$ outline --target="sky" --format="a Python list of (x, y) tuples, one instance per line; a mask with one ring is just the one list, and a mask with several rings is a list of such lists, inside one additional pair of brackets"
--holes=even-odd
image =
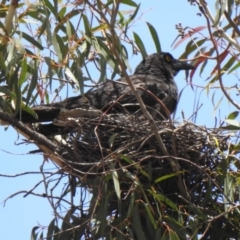
[[(46, 228), (54, 216), (53, 212), (47, 199), (37, 197), (30, 195), (24, 198), (22, 191), (30, 190), (42, 179), (41, 175), (34, 172), (38, 172), (41, 164), (43, 163), (43, 157), (40, 155), (29, 155), (28, 151), (36, 149), (35, 145), (27, 146), (23, 144), (18, 145), (22, 139), (13, 128), (9, 127), (7, 130), (0, 126), (0, 183), (1, 188), (0, 195), (0, 223), (1, 238), (10, 240), (17, 239), (21, 240), (30, 239), (31, 229), (35, 226), (40, 226)], [(177, 59), (184, 50), (184, 44), (173, 50), (171, 45), (178, 34), (174, 26), (180, 22), (184, 26), (196, 27), (205, 24), (205, 20), (197, 16), (198, 11), (197, 7), (190, 6), (187, 0), (155, 0), (147, 1), (141, 1), (140, 19), (133, 25), (132, 30), (138, 34), (144, 41), (148, 54), (154, 53), (156, 51), (146, 26), (145, 21), (151, 23), (157, 31), (161, 42), (162, 50), (170, 53)], [(193, 105), (195, 92), (186, 83), (184, 73), (179, 73), (175, 79), (180, 90), (185, 88), (175, 117), (181, 119), (181, 111), (184, 110), (187, 119), (193, 111)], [(211, 95), (207, 96), (206, 92), (201, 92), (203, 106), (198, 115), (198, 124), (214, 125), (214, 116), (218, 114), (218, 110), (214, 112), (212, 106), (210, 107), (212, 99)], [(194, 84), (205, 85), (207, 76), (200, 77), (196, 73), (193, 80)], [(138, 57), (128, 59), (133, 70), (141, 59), (140, 53)], [(26, 172), (33, 172), (33, 173), (22, 176), (18, 177), (3, 177), (2, 175), (14, 175)], [(223, 106), (227, 113), (234, 110), (225, 102)], [(39, 194), (44, 193), (44, 188), (41, 186), (36, 189)], [(4, 202), (4, 200), (16, 192), (21, 193)], [(54, 166), (49, 162), (50, 171)], [(222, 117), (224, 117), (224, 111), (222, 110)]]

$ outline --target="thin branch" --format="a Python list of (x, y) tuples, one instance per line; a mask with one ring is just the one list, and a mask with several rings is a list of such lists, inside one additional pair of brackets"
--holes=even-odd
[[(221, 70), (221, 62), (219, 60), (219, 54), (220, 56), (217, 45), (214, 39), (211, 29), (211, 27), (209, 19), (205, 12), (205, 11), (200, 9), (205, 17), (207, 22), (208, 29), (210, 36), (212, 42), (216, 51), (217, 56), (216, 61), (217, 61), (217, 65), (218, 77), (221, 89), (225, 96), (229, 101), (231, 103), (238, 109), (240, 110), (240, 105), (235, 102), (228, 94), (223, 84)], [(240, 51), (240, 46), (239, 49)]]
[(225, 9), (224, 14), (226, 18), (229, 22), (230, 24), (238, 35), (239, 36), (240, 36), (240, 32), (237, 26), (229, 16), (227, 11)]
[[(214, 18), (211, 13), (211, 12), (206, 3), (205, 0), (200, 0), (200, 3), (199, 8), (201, 12), (205, 15), (206, 18), (207, 16), (208, 22), (210, 18), (211, 23), (214, 24)], [(237, 48), (240, 52), (240, 46), (234, 39), (227, 35), (227, 34), (219, 25), (215, 25), (217, 26), (214, 26), (218, 32), (221, 36), (222, 37)], [(209, 23), (210, 25), (210, 22)]]

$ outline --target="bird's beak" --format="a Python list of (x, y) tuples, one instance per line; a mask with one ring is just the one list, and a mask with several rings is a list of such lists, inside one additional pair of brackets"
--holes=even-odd
[(178, 60), (175, 59), (172, 65), (173, 65), (173, 68), (175, 72), (174, 71), (174, 76), (176, 76), (179, 71), (182, 70), (188, 70), (195, 69), (195, 67), (193, 65), (189, 64), (186, 62), (185, 62)]
[(175, 71), (186, 70), (194, 69), (195, 67), (193, 65), (189, 64), (186, 62), (184, 62), (179, 60), (175, 60), (173, 64), (174, 68)]

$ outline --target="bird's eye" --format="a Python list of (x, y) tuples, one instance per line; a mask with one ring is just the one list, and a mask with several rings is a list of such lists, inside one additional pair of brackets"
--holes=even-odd
[(166, 54), (165, 59), (167, 62), (171, 62), (171, 58), (172, 59), (168, 54), (167, 56)]

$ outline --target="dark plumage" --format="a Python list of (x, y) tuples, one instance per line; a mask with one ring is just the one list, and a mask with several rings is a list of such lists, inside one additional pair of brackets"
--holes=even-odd
[[(146, 106), (156, 109), (163, 115), (166, 116), (165, 112), (159, 103), (148, 93), (144, 89), (148, 90), (162, 101), (169, 111), (171, 113), (175, 111), (178, 101), (178, 92), (174, 77), (180, 70), (187, 70), (195, 68), (187, 63), (174, 59), (171, 54), (163, 52), (161, 53), (157, 53), (147, 56), (137, 67), (134, 73), (130, 78), (133, 83), (137, 88), (138, 92)], [(21, 116), (21, 120), (27, 123), (52, 121), (59, 116), (62, 111), (70, 110), (78, 108), (87, 108), (92, 107), (101, 110), (110, 112), (115, 111), (126, 111), (132, 113), (139, 109), (136, 98), (131, 91), (124, 78), (122, 78), (116, 81), (107, 81), (99, 87), (94, 88), (87, 92), (84, 96), (80, 96), (68, 98), (63, 101), (54, 103), (50, 105), (44, 105), (33, 107), (33, 109), (38, 116), (38, 120), (26, 112), (22, 112)]]

